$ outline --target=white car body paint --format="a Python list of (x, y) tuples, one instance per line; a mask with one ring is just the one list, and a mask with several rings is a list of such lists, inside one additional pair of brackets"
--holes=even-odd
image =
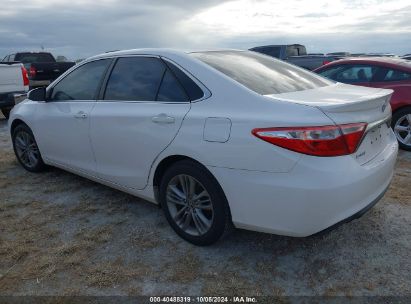
[[(195, 78), (209, 91), (203, 99), (190, 103), (159, 103), (98, 101), (83, 105), (71, 104), (58, 106), (43, 102), (26, 101), (16, 106), (11, 114), (10, 125), (17, 119), (22, 120), (32, 129), (45, 162), (156, 203), (155, 189), (153, 182), (155, 171), (161, 161), (171, 156), (184, 156), (192, 158), (207, 167), (220, 184), (228, 200), (234, 225), (241, 228), (293, 236), (307, 236), (322, 230), (358, 212), (380, 196), (388, 186), (392, 177), (398, 146), (392, 131), (382, 123), (368, 131), (357, 151), (351, 155), (335, 157), (318, 157), (301, 154), (265, 142), (250, 134), (256, 128), (299, 126), (317, 126), (361, 122), (365, 122), (370, 125), (390, 117), (390, 107), (381, 108), (393, 91), (337, 84), (317, 89), (265, 96), (259, 95), (209, 66), (183, 52), (158, 49), (143, 49), (109, 53), (89, 58), (85, 63), (95, 59), (139, 55), (159, 56), (171, 61)], [(161, 116), (175, 118), (174, 122), (159, 125), (152, 118)], [(81, 111), (87, 114), (87, 119), (67, 118)], [(371, 143), (374, 135), (382, 138), (377, 145)], [(49, 86), (51, 87), (71, 71), (71, 69)], [(73, 130), (82, 134), (73, 134)]]

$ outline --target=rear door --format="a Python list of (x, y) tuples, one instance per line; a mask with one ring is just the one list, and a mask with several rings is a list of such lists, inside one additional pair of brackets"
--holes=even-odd
[(151, 166), (156, 157), (170, 144), (176, 135), (186, 114), (190, 108), (190, 101), (185, 91), (173, 73), (160, 58), (153, 56), (133, 56), (129, 57), (118, 58), (110, 74), (107, 78), (105, 90), (101, 92), (101, 98), (93, 109), (91, 116), (91, 125), (90, 134), (97, 165), (98, 176), (104, 180), (127, 188), (141, 189), (146, 186)]

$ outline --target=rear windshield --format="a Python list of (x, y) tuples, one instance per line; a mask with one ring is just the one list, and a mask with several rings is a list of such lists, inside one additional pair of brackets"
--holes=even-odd
[(300, 45), (288, 45), (287, 48), (287, 57), (294, 56), (300, 56), (307, 55), (306, 49), (304, 46)]
[(42, 63), (55, 62), (55, 60), (53, 56), (51, 54), (47, 53), (18, 53), (16, 56), (15, 60), (24, 63)]
[(271, 57), (254, 52), (246, 51), (212, 51), (210, 52), (201, 52), (191, 53), (191, 55), (202, 61), (255, 92), (263, 95), (285, 93), (317, 88), (327, 86), (334, 83), (322, 77), (298, 67), (286, 63)]

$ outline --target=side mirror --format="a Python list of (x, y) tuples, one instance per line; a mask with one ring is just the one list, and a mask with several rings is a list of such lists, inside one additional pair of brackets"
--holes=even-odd
[(45, 87), (41, 87), (32, 90), (28, 92), (27, 98), (33, 101), (46, 101), (46, 89)]

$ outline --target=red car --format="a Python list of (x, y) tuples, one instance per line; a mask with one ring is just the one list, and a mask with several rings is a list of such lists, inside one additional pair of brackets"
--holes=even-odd
[(391, 101), (391, 105), (393, 114), (392, 121), (392, 127), (402, 149), (411, 151), (411, 62), (403, 59), (399, 59), (384, 57), (379, 57), (365, 58), (348, 58), (335, 61), (318, 68), (314, 72), (338, 82), (350, 84), (370, 87), (391, 89), (394, 90)]

